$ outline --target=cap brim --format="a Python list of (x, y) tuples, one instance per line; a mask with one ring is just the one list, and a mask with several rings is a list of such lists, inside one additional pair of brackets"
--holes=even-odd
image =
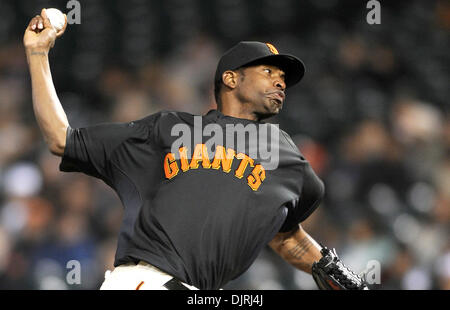
[(305, 73), (305, 67), (302, 61), (296, 57), (292, 55), (284, 54), (276, 54), (263, 57), (250, 62), (243, 66), (249, 66), (261, 64), (273, 65), (279, 68), (285, 72), (285, 79), (286, 87), (288, 88), (298, 83), (303, 77)]

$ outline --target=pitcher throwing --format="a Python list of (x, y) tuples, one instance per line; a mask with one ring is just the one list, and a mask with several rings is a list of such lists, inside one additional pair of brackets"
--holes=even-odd
[[(173, 111), (162, 111), (132, 122), (102, 124), (81, 128), (71, 128), (53, 84), (47, 55), (57, 39), (63, 35), (68, 22), (58, 33), (52, 28), (44, 10), (32, 19), (25, 32), (24, 43), (31, 76), (33, 105), (36, 117), (47, 145), (52, 153), (62, 158), (60, 169), (67, 172), (81, 172), (102, 180), (118, 193), (124, 208), (123, 220), (119, 235), (113, 271), (107, 273), (101, 289), (219, 289), (246, 271), (267, 244), (285, 260), (300, 270), (312, 274), (320, 289), (367, 289), (365, 282), (341, 263), (335, 251), (322, 247), (307, 234), (300, 224), (318, 207), (324, 194), (324, 185), (287, 134), (274, 125), (262, 121), (279, 113), (285, 102), (285, 90), (299, 82), (304, 74), (304, 64), (296, 57), (281, 53), (270, 43), (242, 41), (229, 50), (219, 60), (214, 81), (217, 108), (202, 116)], [(260, 153), (275, 141), (277, 150), (276, 165), (269, 167)], [(201, 132), (187, 137), (179, 146), (180, 137), (173, 134), (176, 128), (183, 128), (185, 132)], [(265, 140), (260, 138), (266, 128), (275, 134)], [(252, 129), (259, 139), (251, 138), (246, 133)], [(215, 134), (212, 144), (212, 128)]]

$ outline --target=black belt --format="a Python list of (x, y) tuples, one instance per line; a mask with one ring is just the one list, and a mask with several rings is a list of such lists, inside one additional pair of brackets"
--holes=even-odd
[(186, 286), (180, 281), (177, 279), (173, 278), (167, 282), (163, 285), (167, 290), (191, 290)]

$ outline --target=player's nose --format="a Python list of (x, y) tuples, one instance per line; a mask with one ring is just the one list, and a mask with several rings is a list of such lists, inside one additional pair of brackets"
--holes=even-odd
[(274, 86), (278, 89), (284, 91), (286, 88), (286, 83), (282, 80), (284, 79), (278, 78), (280, 79), (275, 79), (274, 82)]

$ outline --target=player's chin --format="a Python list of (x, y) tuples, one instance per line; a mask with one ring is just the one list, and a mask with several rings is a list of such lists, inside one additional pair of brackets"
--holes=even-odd
[(270, 101), (264, 106), (264, 107), (263, 111), (260, 111), (259, 115), (260, 119), (264, 119), (269, 118), (275, 116), (279, 114), (282, 108), (282, 104), (278, 104), (274, 102)]
[(282, 110), (283, 106), (283, 102), (279, 100), (275, 99), (269, 99), (269, 109), (272, 114), (273, 112), (273, 115), (277, 115)]

